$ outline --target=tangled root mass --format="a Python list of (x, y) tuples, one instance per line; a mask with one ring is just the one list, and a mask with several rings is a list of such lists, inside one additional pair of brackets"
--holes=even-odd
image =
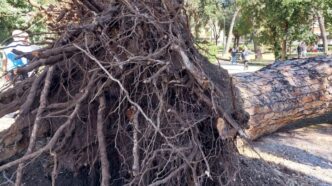
[[(232, 93), (232, 86), (227, 72), (212, 65), (195, 49), (182, 0), (116, 0), (112, 1), (100, 0), (74, 0), (69, 2), (61, 2), (59, 7), (52, 7), (48, 13), (54, 20), (49, 23), (50, 29), (60, 34), (52, 44), (32, 54), (22, 54), (33, 59), (29, 65), (17, 70), (21, 73), (40, 70), (40, 72), (12, 88), (1, 93), (0, 102), (4, 106), (0, 108), (0, 116), (19, 109), (20, 113), (15, 123), (2, 138), (2, 143), (13, 134), (20, 134), (18, 142), (25, 148), (25, 154), (20, 158), (0, 166), (0, 171), (19, 164), (22, 170), (26, 162), (44, 153), (50, 153), (54, 160), (53, 177), (55, 183), (57, 173), (64, 168), (76, 171), (83, 167), (100, 170), (100, 185), (126, 184), (131, 185), (208, 185), (233, 184), (237, 173), (238, 160), (234, 146), (234, 138), (220, 136), (224, 132), (235, 130), (241, 134), (241, 129), (247, 121), (243, 111), (237, 109), (237, 102)], [(45, 145), (37, 148), (35, 142), (45, 138)], [(21, 179), (20, 170), (17, 174), (16, 182)], [(226, 127), (217, 127), (220, 120)]]

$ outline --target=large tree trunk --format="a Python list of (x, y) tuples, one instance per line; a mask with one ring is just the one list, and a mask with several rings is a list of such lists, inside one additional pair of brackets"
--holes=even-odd
[(327, 38), (325, 26), (325, 20), (323, 14), (319, 11), (317, 11), (317, 15), (320, 28), (322, 40), (323, 40), (324, 49), (324, 53), (327, 54), (328, 52), (328, 47)]
[(273, 132), (282, 127), (292, 122), (303, 119), (316, 117), (332, 111), (332, 57), (326, 58), (318, 57), (304, 60), (298, 60), (276, 63), (257, 72), (236, 74), (233, 77), (233, 82), (237, 89), (236, 94), (241, 100), (242, 106), (250, 116), (248, 124), (249, 128), (246, 132), (252, 140), (265, 134)]
[(225, 49), (223, 55), (224, 55), (228, 52), (232, 39), (232, 35), (235, 22), (237, 16), (240, 10), (240, 8), (237, 8), (233, 15), (231, 23), (229, 30), (229, 31), (226, 44)]

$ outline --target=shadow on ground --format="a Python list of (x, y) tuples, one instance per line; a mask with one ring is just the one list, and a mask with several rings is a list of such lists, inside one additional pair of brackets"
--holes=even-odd
[(332, 185), (332, 150), (331, 146), (332, 142), (332, 113), (316, 118), (302, 120), (292, 123), (272, 134), (264, 136), (253, 142), (252, 141), (253, 148), (260, 154), (258, 155), (249, 147), (240, 143), (239, 150), (244, 156), (252, 158), (261, 158), (268, 162), (286, 167), (293, 171), (299, 172), (313, 179), (320, 180), (322, 181), (319, 185)]

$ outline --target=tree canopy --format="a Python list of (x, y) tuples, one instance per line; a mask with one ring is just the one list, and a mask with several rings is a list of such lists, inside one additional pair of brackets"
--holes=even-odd
[[(235, 21), (233, 35), (237, 38), (245, 36), (255, 40), (258, 44), (263, 45), (270, 46), (273, 50), (277, 58), (285, 58), (289, 49), (294, 41), (303, 41), (308, 44), (312, 44), (318, 42), (318, 36), (313, 33), (313, 25), (317, 19), (317, 12), (320, 12), (326, 18), (324, 24), (327, 31), (331, 30), (332, 1), (326, 0), (320, 0), (316, 1), (304, 0), (236, 0), (195, 0), (188, 3), (196, 5), (196, 9), (199, 13), (197, 17), (199, 19), (193, 19), (192, 23), (194, 23), (192, 28), (197, 38), (200, 33), (196, 31), (209, 22), (218, 22), (222, 31), (228, 32), (232, 21), (232, 17), (236, 8), (240, 8), (241, 10)], [(208, 27), (213, 30), (213, 26)]]
[[(216, 0), (186, 0), (185, 6), (190, 22), (191, 29), (195, 38), (200, 38), (203, 29), (205, 34), (214, 39), (214, 43), (218, 44), (218, 40), (222, 38), (222, 33), (228, 33), (232, 24), (233, 14), (237, 8), (242, 8), (235, 20), (233, 35), (237, 38), (247, 36), (245, 37), (255, 40), (256, 44), (268, 46), (272, 48), (276, 57), (285, 57), (287, 50), (293, 41), (304, 41), (309, 44), (317, 42), (317, 37), (312, 31), (313, 22), (317, 19), (317, 13), (321, 13), (321, 15), (325, 17), (324, 24), (328, 32), (332, 32), (332, 1), (328, 0), (317, 0), (315, 1), (307, 0)], [(5, 41), (10, 35), (12, 29), (21, 29), (31, 33), (45, 32), (45, 18), (40, 15), (37, 9), (32, 6), (27, 0), (0, 0), (0, 41)], [(47, 5), (57, 2), (57, 0), (35, 0), (35, 2), (41, 5)], [(38, 35), (32, 38), (37, 41), (42, 36)]]
[[(20, 29), (32, 33), (38, 33), (46, 31), (45, 22), (45, 18), (41, 16), (37, 10), (26, 0), (0, 0), (0, 38), (0, 42), (6, 43), (11, 34), (12, 30), (16, 29)], [(45, 6), (55, 2), (58, 0), (39, 0), (35, 3)], [(40, 36), (36, 36), (32, 39), (38, 40)]]

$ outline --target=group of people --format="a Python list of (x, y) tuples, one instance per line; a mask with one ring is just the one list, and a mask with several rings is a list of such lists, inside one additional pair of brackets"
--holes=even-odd
[(238, 58), (239, 54), (240, 55), (244, 63), (244, 69), (248, 69), (249, 61), (249, 52), (247, 48), (246, 47), (242, 48), (235, 47), (231, 48), (229, 52), (231, 53), (231, 63), (233, 64), (237, 64)]
[(5, 74), (5, 78), (7, 81), (22, 80), (28, 77), (28, 74), (26, 73), (21, 74), (17, 74), (17, 68), (23, 67), (29, 63), (28, 59), (27, 59), (23, 57), (20, 58), (15, 52), (15, 50), (21, 52), (28, 53), (26, 52), (31, 52), (38, 49), (38, 47), (34, 45), (31, 45), (28, 33), (25, 32), (21, 30), (14, 30), (12, 33), (12, 37), (13, 41), (6, 46), (2, 48), (1, 52), (2, 54), (2, 70)]
[(305, 42), (302, 42), (298, 44), (297, 49), (298, 58), (305, 58), (307, 55), (307, 46)]

